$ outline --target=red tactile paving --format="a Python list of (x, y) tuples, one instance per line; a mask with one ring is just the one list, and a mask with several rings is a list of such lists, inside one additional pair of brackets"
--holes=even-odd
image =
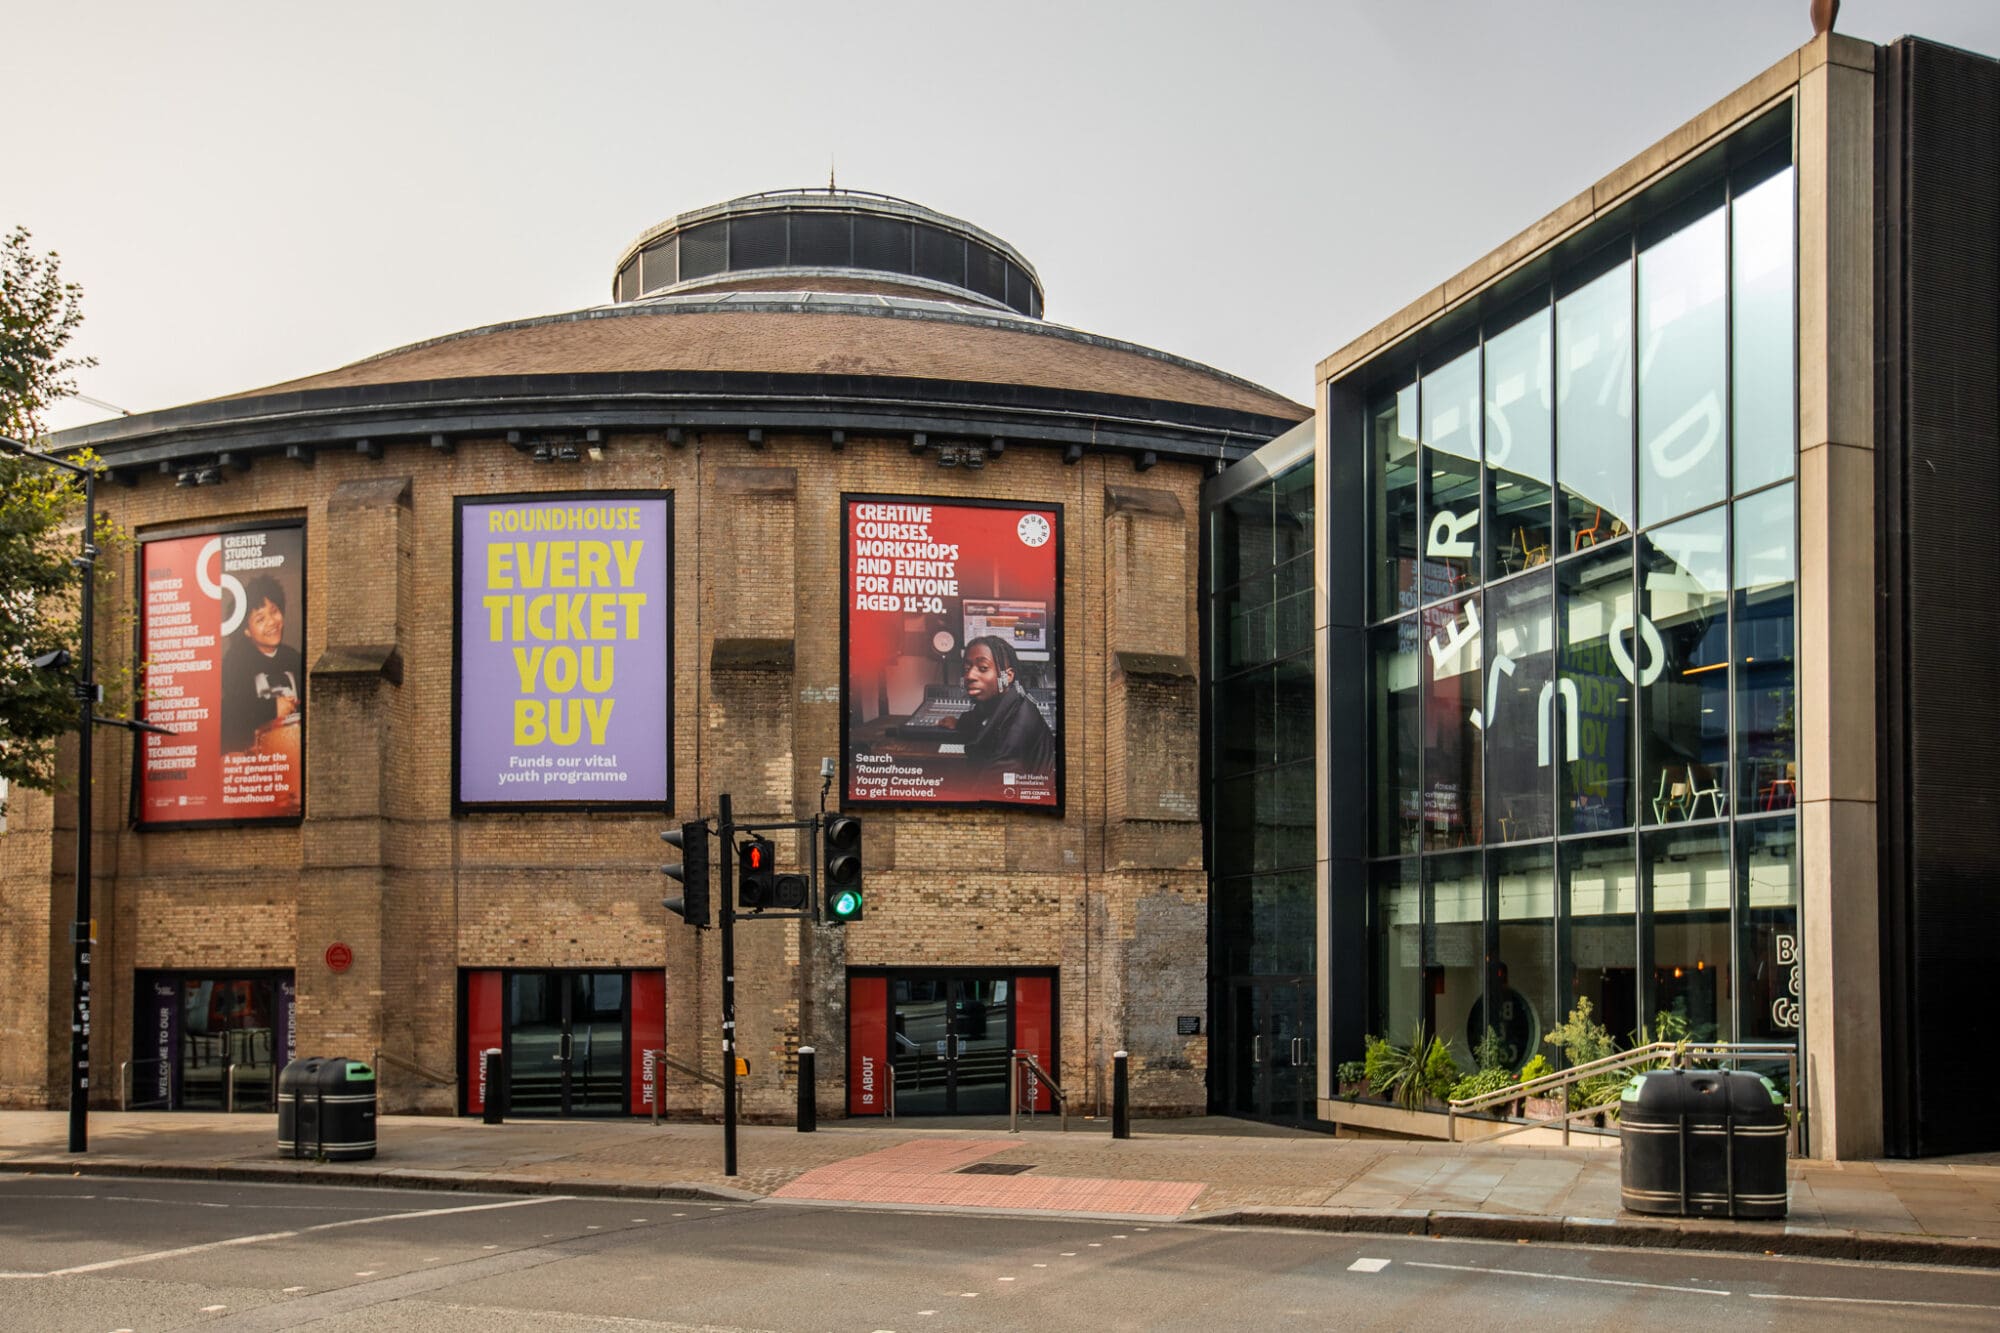
[(1092, 1179), (1029, 1175), (1001, 1176), (955, 1174), (960, 1168), (1019, 1145), (1015, 1140), (912, 1142), (811, 1170), (775, 1192), (774, 1197), (785, 1199), (1133, 1214), (1171, 1218), (1183, 1214), (1205, 1186), (1199, 1183)]

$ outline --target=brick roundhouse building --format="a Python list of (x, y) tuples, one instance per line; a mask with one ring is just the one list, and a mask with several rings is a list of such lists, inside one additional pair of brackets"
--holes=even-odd
[[(93, 1105), (265, 1110), (288, 1055), (344, 1054), (377, 1064), (384, 1110), (468, 1114), (483, 1106), (479, 1050), (508, 1051), (519, 1114), (716, 1114), (721, 1062), (718, 939), (662, 911), (661, 830), (733, 800), (738, 821), (804, 819), (826, 803), (863, 819), (866, 916), (843, 927), (793, 920), (740, 923), (736, 971), (746, 1114), (777, 1119), (794, 1104), (797, 1046), (816, 1046), (822, 1111), (883, 1114), (890, 1070), (902, 1114), (1004, 1111), (1006, 1049), (1034, 1050), (1086, 1106), (1102, 1101), (1111, 1051), (1132, 1052), (1135, 1107), (1170, 1114), (1207, 1108), (1207, 889), (1199, 805), (1198, 578), (1201, 480), (1307, 416), (1280, 395), (1174, 356), (1043, 322), (1040, 280), (1018, 251), (978, 228), (898, 199), (818, 190), (753, 196), (680, 216), (646, 233), (619, 259), (611, 304), (445, 336), (299, 381), (69, 432), (58, 444), (95, 448), (111, 472), (98, 503), (135, 541), (115, 550), (97, 647), (102, 671), (140, 662), (143, 715), (176, 735), (95, 738)], [(68, 932), (77, 802), (15, 792), (1, 851), (0, 1105), (58, 1105), (67, 1086)], [(786, 833), (775, 842), (780, 870), (803, 869), (810, 852)]]

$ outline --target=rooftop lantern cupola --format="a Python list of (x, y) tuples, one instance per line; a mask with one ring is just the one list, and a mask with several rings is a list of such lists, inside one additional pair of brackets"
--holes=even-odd
[(666, 295), (747, 290), (870, 292), (951, 300), (1041, 318), (1044, 292), (1033, 268), (1015, 248), (979, 227), (910, 202), (884, 195), (844, 189), (800, 190), (754, 194), (685, 213), (646, 231), (620, 257), (614, 281), (614, 301), (627, 302)]

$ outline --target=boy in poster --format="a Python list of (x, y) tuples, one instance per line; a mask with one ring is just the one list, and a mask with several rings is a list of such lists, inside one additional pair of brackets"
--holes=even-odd
[(274, 723), (298, 716), (302, 706), (303, 662), (297, 649), (285, 643), (285, 592), (276, 579), (266, 575), (250, 579), (244, 590), (248, 608), (241, 630), (226, 649), (222, 673), (222, 723), (221, 748), (224, 753), (240, 753), (257, 749), (259, 733)]

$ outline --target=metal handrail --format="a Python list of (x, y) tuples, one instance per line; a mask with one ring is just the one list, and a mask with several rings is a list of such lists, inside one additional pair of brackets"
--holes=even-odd
[[(1567, 1107), (1567, 1090), (1583, 1079), (1629, 1069), (1686, 1068), (1693, 1061), (1770, 1062), (1782, 1060), (1788, 1065), (1787, 1092), (1788, 1154), (1797, 1157), (1801, 1115), (1798, 1106), (1798, 1048), (1786, 1043), (1681, 1042), (1660, 1041), (1601, 1058), (1507, 1088), (1469, 1098), (1450, 1100), (1447, 1112), (1447, 1139), (1457, 1142), (1456, 1118), (1524, 1098), (1561, 1090)], [(1561, 1125), (1564, 1145), (1569, 1143), (1570, 1126), (1574, 1120), (1605, 1114), (1612, 1108), (1605, 1104), (1570, 1109), (1551, 1117), (1516, 1121), (1480, 1140), (1485, 1142), (1526, 1130)]]
[(409, 1072), (415, 1073), (433, 1084), (443, 1086), (455, 1086), (458, 1081), (455, 1077), (439, 1074), (413, 1061), (377, 1048), (372, 1051), (373, 1064), (378, 1070), (385, 1064), (395, 1065)]
[[(1021, 1076), (1024, 1071), (1029, 1076), (1031, 1090), (1037, 1081), (1049, 1090), (1062, 1117), (1062, 1131), (1067, 1132), (1068, 1099), (1060, 1085), (1041, 1067), (1033, 1052), (1017, 1049), (1010, 1052), (1009, 1069), (1010, 1133), (1018, 1132), (1018, 1117), (1022, 1099)], [(1035, 1112), (1031, 1103), (1030, 1119)]]

